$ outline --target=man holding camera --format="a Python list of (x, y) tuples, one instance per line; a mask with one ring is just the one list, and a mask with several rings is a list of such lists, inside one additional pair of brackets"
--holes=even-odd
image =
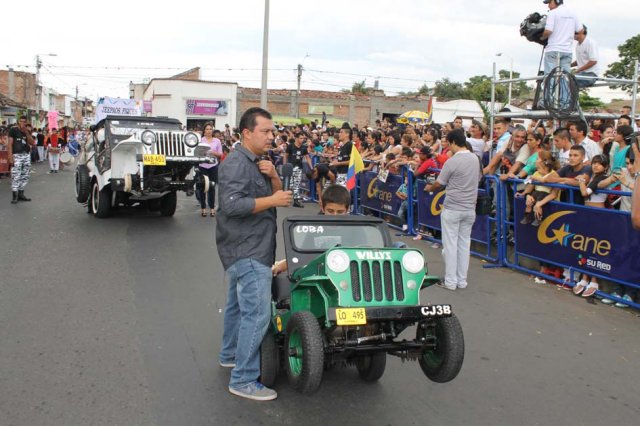
[(27, 123), (26, 118), (22, 117), (18, 121), (18, 125), (13, 127), (9, 130), (7, 147), (9, 164), (13, 165), (11, 174), (12, 178), (12, 199), (11, 203), (16, 205), (18, 201), (32, 201), (24, 195), (24, 190), (29, 180), (31, 164), (30, 146), (35, 146), (36, 144), (31, 134), (31, 125)]
[(547, 18), (545, 29), (541, 38), (543, 40), (547, 39), (548, 42), (545, 48), (544, 59), (544, 75), (549, 74), (555, 67), (559, 66), (569, 74), (572, 60), (573, 41), (577, 34), (583, 33), (583, 26), (575, 13), (563, 5), (563, 0), (543, 0), (543, 4), (548, 4), (550, 11)]

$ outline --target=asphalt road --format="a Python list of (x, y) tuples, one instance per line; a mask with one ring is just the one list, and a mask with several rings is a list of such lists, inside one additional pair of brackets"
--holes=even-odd
[[(139, 210), (125, 210), (104, 221), (92, 217), (74, 200), (72, 171), (51, 175), (39, 164), (26, 192), (34, 201), (11, 206), (8, 178), (0, 181), (0, 425), (314, 425), (318, 424), (355, 425), (566, 425), (637, 424), (640, 414), (640, 357), (639, 320), (635, 312), (587, 302), (549, 285), (536, 285), (527, 276), (505, 269), (483, 269), (480, 260), (472, 259), (469, 289), (453, 292), (434, 287), (422, 292), (423, 300), (451, 303), (463, 326), (466, 345), (465, 363), (456, 381), (436, 385), (425, 378), (417, 364), (390, 357), (384, 377), (374, 385), (360, 381), (354, 367), (327, 371), (318, 394), (301, 396), (289, 387), (284, 377), (275, 385), (280, 397), (274, 402), (252, 402), (227, 393), (229, 371), (216, 363), (221, 336), (225, 286), (214, 240), (215, 219), (200, 217), (194, 199), (180, 196), (178, 211), (172, 219)], [(440, 252), (423, 243), (406, 240), (424, 251), (432, 272), (443, 273)], [(281, 209), (279, 216), (317, 212), (313, 204), (303, 209)]]

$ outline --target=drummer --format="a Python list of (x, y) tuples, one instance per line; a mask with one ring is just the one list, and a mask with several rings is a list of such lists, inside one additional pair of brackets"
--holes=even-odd
[(58, 173), (60, 161), (60, 151), (58, 131), (54, 127), (50, 132), (45, 141), (45, 149), (46, 149), (49, 161), (50, 169), (49, 174)]

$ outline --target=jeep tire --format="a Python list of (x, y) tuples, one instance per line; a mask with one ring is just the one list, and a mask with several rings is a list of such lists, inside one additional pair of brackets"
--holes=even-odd
[(89, 206), (93, 215), (98, 218), (107, 218), (110, 214), (111, 208), (111, 204), (112, 192), (110, 187), (111, 186), (107, 185), (102, 189), (100, 191), (99, 186), (97, 181), (94, 181), (92, 187), (90, 199)]
[(324, 363), (324, 351), (322, 335), (318, 321), (310, 311), (300, 311), (294, 313), (287, 325), (284, 349), (285, 365), (289, 383), (293, 388), (302, 393), (307, 394), (315, 392), (319, 387), (322, 379)]
[(75, 186), (76, 198), (79, 203), (87, 202), (90, 196), (91, 192), (91, 183), (88, 166), (84, 165), (78, 165), (75, 171)]
[(370, 382), (374, 382), (381, 378), (384, 373), (386, 365), (386, 352), (379, 352), (359, 357), (356, 361), (356, 365), (359, 375), (365, 381)]
[(270, 328), (263, 339), (260, 349), (260, 373), (261, 371), (259, 382), (268, 387), (272, 387), (275, 383), (278, 373), (279, 362), (278, 351), (278, 347), (275, 341), (275, 337), (272, 330)]
[(421, 323), (417, 329), (417, 339), (419, 340), (432, 330), (434, 330), (435, 336), (435, 349), (424, 349), (419, 359), (419, 363), (425, 375), (431, 380), (438, 383), (445, 383), (454, 379), (458, 374), (462, 366), (464, 358), (464, 340), (462, 328), (456, 316), (452, 315), (451, 317), (435, 318), (435, 328), (423, 328)]
[(162, 197), (160, 203), (160, 211), (163, 216), (173, 216), (176, 210), (177, 206), (177, 195), (176, 191), (172, 191)]

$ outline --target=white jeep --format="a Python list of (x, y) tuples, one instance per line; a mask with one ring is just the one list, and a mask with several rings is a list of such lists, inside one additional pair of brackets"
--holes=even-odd
[[(177, 190), (183, 190), (192, 195), (195, 182), (194, 167), (201, 163), (210, 163), (218, 160), (209, 155), (210, 147), (206, 144), (200, 144), (200, 137), (196, 133), (182, 130), (181, 123), (176, 119), (152, 117), (109, 116), (91, 127), (91, 135), (82, 147), (75, 173), (76, 198), (79, 203), (86, 204), (89, 212), (100, 218), (108, 217), (112, 209), (120, 205), (129, 206), (137, 204), (159, 212), (165, 216), (172, 216), (175, 212), (177, 204)], [(207, 191), (210, 183), (204, 175), (198, 183)]]

